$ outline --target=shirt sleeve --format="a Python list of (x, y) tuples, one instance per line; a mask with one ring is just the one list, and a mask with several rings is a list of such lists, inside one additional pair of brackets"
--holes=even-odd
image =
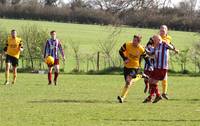
[(49, 43), (47, 39), (44, 50), (44, 58), (48, 55), (49, 47)]
[[(149, 66), (153, 65), (151, 64), (149, 56), (147, 54), (146, 50), (144, 50), (141, 56)], [(139, 59), (141, 60), (141, 58)], [(140, 62), (141, 62), (142, 61), (140, 61)]]
[(7, 52), (8, 45), (8, 41), (7, 39), (6, 44), (4, 48), (4, 51)]
[(166, 48), (170, 50), (174, 50), (176, 48), (171, 44), (165, 44)]
[(121, 56), (124, 61), (127, 59), (128, 59), (124, 54), (124, 53), (126, 50), (126, 43), (124, 43), (121, 47), (119, 51), (120, 56)]
[(59, 40), (58, 47), (62, 56), (62, 58), (65, 58), (64, 50), (63, 50), (61, 42)]

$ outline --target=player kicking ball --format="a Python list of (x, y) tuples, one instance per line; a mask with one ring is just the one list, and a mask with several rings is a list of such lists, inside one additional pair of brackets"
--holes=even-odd
[[(51, 31), (50, 34), (51, 38), (47, 40), (44, 51), (44, 59), (46, 62), (48, 66), (48, 85), (51, 85), (52, 83), (52, 71), (54, 66), (54, 85), (57, 85), (57, 80), (59, 73), (59, 50), (61, 54), (63, 59), (63, 62), (65, 62), (65, 57), (63, 49), (61, 43), (56, 37), (56, 31)], [(47, 63), (47, 62), (52, 60), (53, 58), (53, 62), (51, 63)]]
[(162, 39), (160, 35), (155, 35), (151, 38), (153, 39), (154, 47), (154, 63), (153, 61), (154, 70), (151, 72), (149, 81), (150, 87), (150, 94), (143, 102), (143, 103), (147, 103), (152, 101), (152, 98), (155, 94), (156, 96), (153, 102), (154, 103), (156, 103), (162, 99), (162, 98), (159, 91), (158, 86), (158, 82), (164, 80), (166, 78), (168, 69), (168, 59), (169, 55), (168, 50), (172, 50), (176, 53), (180, 52), (176, 49), (175, 49), (173, 45), (162, 42)]
[(123, 103), (126, 97), (131, 86), (137, 81), (142, 78), (149, 78), (146, 75), (141, 72), (140, 67), (140, 59), (143, 57), (147, 63), (148, 62), (150, 64), (149, 60), (147, 56), (144, 47), (140, 45), (141, 39), (142, 37), (139, 35), (134, 35), (133, 40), (124, 44), (123, 45), (120, 49), (119, 52), (120, 55), (124, 61), (124, 74), (125, 84), (122, 90), (121, 95), (117, 97), (119, 103)]

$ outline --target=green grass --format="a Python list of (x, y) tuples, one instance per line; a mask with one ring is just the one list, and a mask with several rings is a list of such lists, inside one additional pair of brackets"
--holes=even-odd
[[(47, 75), (31, 74), (19, 74), (16, 85), (0, 85), (0, 126), (75, 126), (119, 126), (123, 125), (128, 126), (156, 126), (199, 126), (200, 122), (200, 101), (199, 94), (200, 90), (199, 85), (200, 77), (195, 77), (179, 76), (169, 77), (169, 91), (170, 101), (163, 100), (156, 104), (143, 104), (142, 101), (146, 97), (143, 93), (143, 81), (141, 80), (135, 85), (131, 89), (126, 102), (122, 104), (117, 103), (116, 98), (124, 82), (123, 80), (123, 76), (113, 75), (103, 75), (99, 76), (95, 75), (59, 75), (59, 86), (47, 86)], [(4, 75), (0, 73), (0, 78), (4, 77)], [(1, 79), (0, 84), (5, 80)]]
[[(42, 21), (20, 20), (2, 19), (0, 19), (0, 20), (0, 24), (9, 31), (14, 28), (15, 29), (19, 31), (20, 31), (22, 26), (27, 25), (37, 25), (45, 29), (52, 30), (56, 30), (59, 38), (65, 43), (67, 44), (70, 40), (71, 39), (75, 42), (80, 44), (82, 48), (80, 49), (84, 51), (83, 53), (88, 52), (95, 51), (96, 49), (95, 47), (99, 40), (104, 40), (108, 35), (114, 28), (111, 26), (90, 25), (79, 24), (65, 23), (52, 22)], [(139, 28), (121, 27), (121, 32), (119, 36), (118, 37), (118, 41), (120, 45), (127, 41), (131, 40), (133, 35), (136, 34), (140, 34), (144, 37), (143, 38), (142, 44), (145, 45), (149, 38), (150, 37), (155, 34), (160, 30), (156, 29), (149, 29)], [(198, 41), (200, 38), (196, 33), (192, 32), (173, 31), (169, 31), (169, 33), (172, 37), (173, 42), (177, 47), (182, 49), (186, 47), (191, 46), (192, 43)]]
[[(87, 54), (94, 54), (98, 51), (102, 51), (98, 49), (98, 42), (106, 39), (110, 33), (114, 31), (115, 28), (111, 26), (89, 25), (80, 24), (64, 23), (52, 22), (42, 21), (20, 20), (4, 19), (0, 19), (0, 28), (4, 28), (8, 31), (9, 31), (14, 28), (15, 29), (20, 32), (22, 26), (27, 25), (37, 25), (41, 27), (42, 28), (50, 30), (56, 30), (58, 36), (67, 47), (65, 50), (67, 59), (66, 68), (64, 69), (68, 72), (70, 72), (74, 67), (75, 69), (75, 64), (74, 53), (73, 53), (69, 44), (71, 40), (75, 43), (81, 44), (80, 45), (80, 53), (81, 59), (82, 59), (80, 64), (81, 70), (87, 71), (86, 70), (86, 64)], [(145, 45), (149, 38), (150, 37), (155, 34), (158, 33), (158, 29), (149, 29), (139, 28), (121, 27), (121, 33), (117, 36), (116, 37), (117, 39), (114, 54), (118, 55), (118, 50), (123, 43), (128, 41), (131, 40), (133, 35), (136, 34), (140, 34), (143, 36), (142, 45)], [(200, 41), (200, 37), (197, 33), (191, 32), (173, 31), (169, 31), (169, 33), (172, 37), (172, 40), (178, 49), (184, 49), (192, 46), (192, 43)], [(190, 63), (187, 67), (188, 70), (193, 71), (194, 71), (194, 67), (195, 66)], [(175, 65), (175, 70), (180, 71), (180, 66), (176, 64)], [(89, 68), (93, 70), (92, 64), (90, 64)], [(105, 64), (100, 63), (102, 69), (104, 65)], [(99, 59), (102, 61), (103, 58)]]

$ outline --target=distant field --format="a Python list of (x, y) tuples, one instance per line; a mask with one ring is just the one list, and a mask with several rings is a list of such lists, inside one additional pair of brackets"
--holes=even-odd
[[(91, 25), (78, 24), (64, 23), (51, 22), (43, 21), (37, 21), (21, 20), (1, 19), (0, 20), (0, 26), (2, 26), (8, 30), (13, 29), (13, 28), (20, 31), (20, 28), (24, 25), (30, 25), (34, 24), (40, 26), (45, 29), (52, 30), (56, 30), (59, 38), (65, 43), (67, 44), (70, 39), (71, 39), (75, 42), (77, 42), (81, 44), (82, 49), (80, 50), (89, 51), (95, 51), (93, 50), (99, 40), (105, 39), (110, 32), (111, 31), (113, 31), (113, 27), (109, 26)], [(138, 28), (122, 27), (121, 30), (121, 34), (117, 37), (119, 37), (119, 43), (121, 44), (132, 39), (133, 34), (140, 34), (144, 37), (143, 38), (142, 44), (145, 44), (152, 35), (158, 33), (159, 29), (148, 29)], [(177, 47), (182, 49), (186, 47), (191, 46), (192, 43), (198, 41), (200, 38), (196, 33), (191, 32), (173, 31), (169, 31), (169, 33), (172, 37), (173, 38), (173, 42)], [(82, 47), (88, 47), (85, 49)]]
[[(71, 48), (69, 45), (69, 41), (73, 39), (73, 42), (81, 44), (80, 45), (80, 49), (81, 55), (85, 55), (89, 53), (94, 53), (98, 51), (98, 49), (97, 45), (100, 40), (105, 40), (107, 37), (114, 29), (112, 26), (89, 25), (80, 24), (62, 23), (53, 22), (41, 21), (39, 21), (19, 20), (1, 19), (0, 20), (0, 28), (6, 28), (8, 31), (14, 28), (20, 32), (20, 28), (24, 25), (32, 25), (34, 24), (39, 26), (45, 29), (52, 30), (56, 30), (58, 35), (58, 39), (59, 37), (67, 47), (67, 49), (66, 54), (69, 60), (67, 62), (67, 71), (71, 71), (71, 70), (74, 66), (74, 61), (72, 58), (73, 53), (71, 52)], [(117, 37), (116, 35), (117, 40), (116, 45), (116, 53), (118, 53), (118, 49), (123, 43), (128, 41), (131, 40), (133, 35), (136, 34), (141, 34), (143, 37), (142, 44), (145, 45), (151, 35), (158, 33), (158, 29), (147, 29), (139, 28), (121, 27), (121, 32)], [(176, 46), (176, 47), (180, 49), (184, 49), (193, 45), (191, 44), (200, 40), (200, 36), (195, 33), (191, 32), (171, 31), (169, 33), (172, 37), (173, 38), (173, 42)], [(189, 65), (189, 69), (194, 69), (192, 65)]]
[(169, 101), (163, 100), (156, 104), (143, 104), (142, 102), (146, 96), (143, 93), (143, 81), (141, 80), (135, 85), (131, 89), (126, 102), (123, 104), (119, 104), (116, 99), (116, 96), (119, 95), (121, 88), (124, 83), (123, 76), (115, 75), (97, 75), (61, 75), (59, 78), (59, 86), (47, 86), (47, 75), (29, 74), (19, 74), (17, 83), (13, 86), (8, 85), (6, 86), (2, 85), (4, 81), (4, 74), (0, 74), (0, 126), (123, 126), (121, 125), (128, 126), (199, 126), (200, 122), (200, 101), (199, 94), (200, 90), (199, 85), (200, 78), (190, 77), (183, 77), (179, 76), (169, 77), (169, 92), (170, 99)]

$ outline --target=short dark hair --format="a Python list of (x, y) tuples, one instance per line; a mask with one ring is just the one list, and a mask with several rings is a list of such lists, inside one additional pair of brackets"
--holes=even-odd
[(11, 32), (15, 32), (17, 30), (13, 29), (12, 28)]
[(57, 31), (53, 30), (49, 33), (51, 34)]
[(133, 38), (137, 38), (139, 42), (141, 41), (142, 37), (142, 36), (138, 34), (139, 35), (134, 35)]

